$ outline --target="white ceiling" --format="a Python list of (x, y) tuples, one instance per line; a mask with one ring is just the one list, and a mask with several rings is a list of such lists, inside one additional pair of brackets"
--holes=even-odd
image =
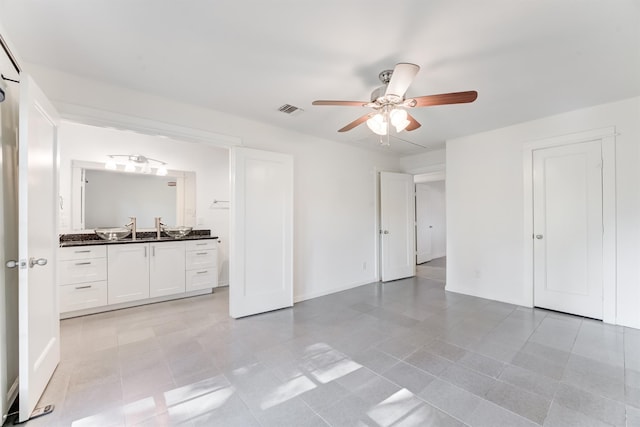
[[(421, 68), (406, 97), (477, 89), (479, 96), (475, 103), (414, 109), (410, 113), (424, 125), (416, 131), (400, 133), (392, 142), (392, 153), (411, 154), (442, 146), (445, 140), (579, 108), (640, 95), (640, 0), (395, 0), (325, 0), (319, 1), (285, 0), (164, 1), (154, 0), (0, 0), (0, 19), (21, 57), (26, 61), (89, 78), (285, 127), (308, 134), (370, 148), (377, 148), (377, 138), (363, 124), (350, 132), (338, 134), (336, 130), (367, 112), (361, 107), (311, 106), (315, 99), (368, 100), (371, 90), (380, 85), (377, 73), (400, 62), (416, 62)], [(305, 109), (301, 115), (287, 116), (277, 109), (286, 103)]]

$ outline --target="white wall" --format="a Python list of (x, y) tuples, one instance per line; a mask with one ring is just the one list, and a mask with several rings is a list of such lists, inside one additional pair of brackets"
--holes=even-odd
[(640, 213), (640, 167), (640, 97), (570, 112), (483, 133), (447, 141), (446, 150), (447, 215), (447, 290), (524, 305), (531, 305), (533, 291), (524, 276), (523, 248), (524, 204), (522, 151), (523, 142), (612, 126), (619, 132), (616, 139), (617, 279), (617, 323), (640, 328)]
[(446, 159), (446, 149), (439, 149), (437, 150), (429, 151), (416, 155), (402, 157), (400, 161), (401, 161), (402, 170), (407, 173), (416, 174), (429, 174), (436, 171), (444, 170)]
[[(299, 300), (326, 294), (377, 280), (376, 227), (376, 173), (380, 170), (398, 171), (400, 167), (398, 158), (330, 141), (316, 138), (234, 116), (197, 107), (173, 102), (166, 99), (104, 84), (31, 65), (30, 71), (48, 96), (63, 111), (83, 111), (78, 106), (91, 107), (90, 115), (114, 118), (115, 113), (148, 125), (150, 120), (157, 123), (174, 125), (200, 132), (209, 132), (241, 138), (243, 145), (254, 148), (292, 154), (294, 158), (294, 251), (294, 299)], [(217, 159), (212, 163), (213, 154), (199, 156), (197, 160), (187, 159), (178, 152), (175, 143), (149, 136), (133, 134), (140, 145), (138, 151), (149, 156), (178, 162), (175, 169), (194, 170), (199, 177), (202, 171), (219, 177)], [(92, 141), (86, 138), (75, 138), (77, 143), (64, 154), (68, 162), (71, 157), (90, 156), (82, 159), (94, 161), (116, 151), (132, 152), (131, 144), (106, 138)], [(224, 215), (226, 211), (206, 211), (213, 198), (227, 200), (228, 184), (223, 195), (222, 188), (209, 191), (202, 197), (202, 187), (198, 189), (198, 216), (205, 215), (204, 225), (214, 227), (212, 222), (215, 215)], [(65, 125), (61, 136), (63, 148), (71, 130), (78, 133), (84, 125)], [(207, 147), (185, 143), (184, 147), (198, 146), (199, 151)], [(91, 146), (88, 150), (83, 144)]]

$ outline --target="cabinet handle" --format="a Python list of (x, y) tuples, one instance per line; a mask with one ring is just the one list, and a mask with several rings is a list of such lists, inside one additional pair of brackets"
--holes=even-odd
[(155, 246), (153, 246), (152, 249), (152, 256), (155, 257)]
[(146, 259), (147, 255), (147, 248), (145, 245), (144, 250), (144, 256)]
[(76, 290), (85, 289), (91, 288), (93, 286), (89, 285), (85, 285), (87, 286), (81, 286), (75, 287)]
[(208, 244), (206, 243), (196, 243), (196, 246), (205, 246)]
[(78, 251), (74, 251), (74, 253), (89, 253), (92, 251), (90, 250), (76, 250)]
[(202, 271), (199, 271), (195, 273), (197, 274), (205, 274), (209, 272), (206, 270)]
[(92, 263), (90, 262), (79, 262), (77, 263), (74, 264), (78, 266), (83, 265), (89, 265)]
[(196, 255), (206, 255), (209, 253), (207, 252), (199, 252), (201, 253), (196, 253)]

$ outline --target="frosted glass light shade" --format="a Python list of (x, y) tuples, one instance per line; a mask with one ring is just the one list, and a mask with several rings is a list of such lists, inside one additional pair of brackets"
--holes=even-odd
[(403, 131), (410, 123), (406, 110), (402, 109), (395, 109), (390, 112), (390, 119), (391, 123), (395, 128), (397, 132)]
[(386, 135), (388, 130), (388, 124), (384, 115), (380, 113), (378, 113), (373, 116), (367, 120), (367, 126), (375, 133), (379, 135)]

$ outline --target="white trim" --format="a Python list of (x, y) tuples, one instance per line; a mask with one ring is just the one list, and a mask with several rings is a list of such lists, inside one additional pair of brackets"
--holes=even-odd
[(73, 122), (101, 127), (114, 128), (134, 131), (142, 134), (154, 136), (163, 136), (182, 141), (200, 143), (227, 148), (242, 145), (242, 139), (238, 137), (162, 122), (156, 120), (119, 113), (70, 103), (56, 102), (56, 106), (62, 118)]
[(443, 162), (442, 164), (434, 165), (433, 170), (429, 172), (424, 173), (414, 174), (414, 183), (421, 183), (430, 182), (441, 181), (445, 180), (446, 176), (445, 164)]
[(603, 136), (601, 140), (602, 148), (603, 172), (602, 176), (603, 194), (603, 261), (603, 321), (607, 323), (617, 324), (617, 272), (616, 268), (617, 260), (617, 219), (616, 202), (617, 198), (616, 189), (616, 161), (615, 132), (607, 136)]
[(374, 224), (374, 264), (373, 268), (375, 279), (378, 283), (381, 279), (381, 271), (380, 234), (381, 227), (380, 224), (380, 175), (381, 169), (375, 167), (374, 170), (374, 209), (373, 209), (375, 217)]
[(603, 163), (602, 175), (603, 205), (603, 322), (617, 324), (617, 307), (616, 247), (616, 201), (615, 126), (604, 128), (575, 133), (526, 142), (523, 146), (523, 192), (524, 196), (523, 211), (524, 215), (523, 230), (524, 253), (523, 266), (525, 292), (524, 299), (531, 308), (534, 303), (533, 256), (533, 167), (532, 163), (533, 151), (537, 149), (566, 145), (598, 140), (601, 142)]
[(349, 284), (336, 287), (318, 292), (313, 292), (302, 294), (294, 295), (294, 303), (296, 303), (315, 298), (332, 294), (368, 284), (375, 283), (379, 281), (377, 278), (371, 278), (371, 279), (354, 282)]
[(6, 401), (7, 405), (5, 409), (8, 411), (17, 399), (19, 390), (19, 377), (16, 377), (16, 378), (13, 383), (9, 389), (7, 393), (7, 399)]
[(206, 288), (201, 290), (196, 290), (178, 294), (149, 298), (133, 301), (114, 304), (60, 313), (60, 319), (65, 319), (99, 313), (112, 311), (139, 306), (152, 304), (174, 300), (182, 299), (215, 293), (215, 288)]

